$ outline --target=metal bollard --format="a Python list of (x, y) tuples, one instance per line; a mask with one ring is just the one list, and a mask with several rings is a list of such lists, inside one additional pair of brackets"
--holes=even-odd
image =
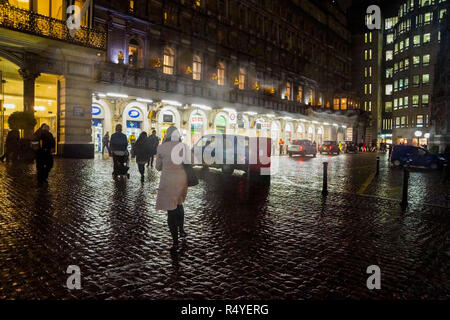
[(326, 196), (328, 194), (327, 185), (327, 176), (328, 162), (323, 162), (323, 184), (322, 195)]
[(377, 160), (376, 171), (376, 175), (380, 174), (379, 173), (379, 167), (380, 161), (380, 157), (377, 157), (376, 160)]
[(407, 165), (404, 166), (403, 175), (403, 184), (402, 199), (401, 206), (404, 210), (408, 205), (408, 192), (409, 174), (409, 170), (407, 166)]

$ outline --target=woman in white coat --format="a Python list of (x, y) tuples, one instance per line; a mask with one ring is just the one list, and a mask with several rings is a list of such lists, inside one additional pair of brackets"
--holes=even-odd
[(173, 240), (173, 245), (172, 249), (178, 248), (178, 235), (183, 238), (187, 236), (184, 230), (184, 212), (183, 203), (186, 199), (188, 183), (187, 176), (181, 161), (185, 154), (189, 149), (187, 145), (181, 142), (180, 133), (176, 127), (172, 126), (168, 128), (162, 144), (158, 146), (157, 150), (156, 169), (161, 172), (162, 170), (156, 203), (156, 210), (168, 210), (168, 224)]

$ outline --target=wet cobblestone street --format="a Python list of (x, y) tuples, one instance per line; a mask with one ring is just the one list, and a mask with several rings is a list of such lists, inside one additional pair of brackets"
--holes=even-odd
[[(374, 178), (377, 154), (364, 154), (297, 158), (281, 157), (278, 175), (273, 176), (270, 187), (250, 185), (240, 172), (228, 178), (215, 169), (203, 174), (199, 185), (189, 189), (185, 207), (187, 240), (176, 255), (169, 253), (171, 242), (167, 224), (167, 213), (154, 210), (159, 174), (153, 170), (146, 173), (146, 182), (141, 184), (136, 164), (131, 162), (131, 179), (115, 181), (111, 178), (112, 162), (98, 154), (94, 160), (56, 159), (47, 190), (36, 188), (33, 166), (0, 165), (0, 299), (222, 299), (319, 299), (334, 298), (413, 299), (450, 298), (450, 209), (449, 182), (443, 184), (440, 171), (412, 170), (410, 181), (410, 206), (403, 213), (400, 207), (402, 170), (389, 167), (386, 155), (381, 154), (380, 175)], [(66, 286), (68, 265), (78, 265), (81, 269), (82, 290), (68, 290)], [(381, 269), (381, 290), (368, 290), (366, 267), (377, 264)], [(329, 161), (329, 195), (324, 199), (321, 194), (323, 161)]]

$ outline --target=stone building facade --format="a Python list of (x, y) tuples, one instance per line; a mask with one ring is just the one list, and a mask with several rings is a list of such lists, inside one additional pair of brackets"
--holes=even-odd
[[(275, 149), (280, 138), (287, 142), (295, 138), (305, 138), (319, 143), (325, 140), (356, 140), (360, 111), (359, 101), (351, 91), (351, 64), (350, 51), (351, 39), (345, 16), (331, 1), (246, 1), (230, 0), (116, 1), (96, 0), (82, 18), (83, 27), (74, 38), (69, 35), (65, 22), (68, 17), (65, 13), (68, 5), (75, 4), (82, 6), (86, 1), (62, 1), (51, 1), (48, 12), (33, 1), (29, 2), (28, 7), (19, 9), (17, 0), (1, 8), (15, 12), (8, 21), (0, 20), (0, 37), (11, 39), (30, 38), (17, 53), (27, 60), (34, 54), (26, 69), (20, 59), (11, 58), (18, 46), (12, 39), (10, 45), (2, 44), (0, 56), (18, 66), (17, 74), (44, 74), (55, 80), (54, 102), (55, 130), (59, 144), (58, 153), (65, 156), (93, 157), (95, 151), (101, 150), (101, 138), (107, 131), (111, 134), (116, 124), (121, 123), (128, 136), (153, 129), (163, 138), (168, 126), (175, 125), (180, 128), (185, 141), (192, 146), (200, 136), (209, 133), (229, 133), (272, 137)], [(23, 102), (17, 99), (16, 108), (22, 102), (27, 110), (33, 102), (32, 79), (25, 75), (23, 93)], [(18, 23), (22, 15), (47, 20), (47, 29), (30, 30), (23, 26), (30, 20)], [(50, 107), (36, 101), (50, 97), (34, 95), (34, 106), (36, 114)], [(34, 48), (32, 43), (41, 43), (40, 47)], [(16, 33), (15, 37), (7, 36), (8, 32)], [(7, 98), (3, 103), (12, 107)], [(51, 7), (60, 2), (60, 8)], [(29, 68), (30, 72), (18, 72)]]

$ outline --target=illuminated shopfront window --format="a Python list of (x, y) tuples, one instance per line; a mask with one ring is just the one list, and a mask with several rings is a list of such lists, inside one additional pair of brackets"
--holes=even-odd
[(132, 65), (136, 65), (138, 61), (139, 45), (139, 44), (136, 40), (132, 39), (129, 43), (128, 51), (128, 55), (129, 63)]

